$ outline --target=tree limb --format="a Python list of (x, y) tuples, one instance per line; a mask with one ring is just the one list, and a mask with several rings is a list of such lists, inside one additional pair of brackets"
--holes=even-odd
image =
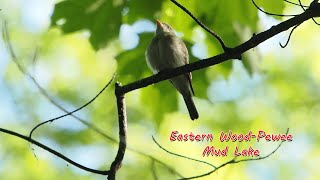
[(114, 161), (111, 165), (110, 170), (111, 171), (109, 176), (108, 177), (109, 180), (115, 180), (115, 175), (117, 171), (121, 166), (122, 161), (125, 153), (127, 142), (127, 117), (126, 112), (125, 99), (124, 94), (118, 92), (121, 87), (121, 85), (118, 81), (116, 84), (115, 93), (117, 100), (118, 113), (119, 125), (119, 145), (117, 155)]

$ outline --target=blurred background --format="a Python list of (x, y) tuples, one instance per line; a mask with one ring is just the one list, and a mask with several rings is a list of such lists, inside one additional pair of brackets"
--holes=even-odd
[[(196, 24), (188, 15), (168, 0), (151, 1), (135, 0), (67, 0), (63, 1), (45, 0), (0, 0), (0, 20), (2, 35), (0, 39), (0, 127), (28, 135), (31, 129), (39, 123), (64, 114), (52, 101), (70, 111), (82, 106), (94, 97), (116, 73), (115, 80), (93, 103), (75, 114), (79, 119), (70, 116), (43, 126), (35, 131), (32, 137), (83, 165), (97, 169), (108, 170), (117, 152), (118, 128), (116, 103), (114, 95), (114, 85), (116, 81), (126, 84), (152, 75), (145, 62), (144, 51), (154, 35), (156, 18), (171, 25), (188, 46), (191, 62), (222, 53), (223, 51), (217, 41)], [(320, 28), (310, 20), (299, 26), (294, 32), (287, 47), (283, 49), (278, 43), (285, 44), (289, 35), (289, 31), (280, 34), (243, 54), (243, 61), (233, 60), (211, 67), (193, 72), (193, 84), (196, 96), (194, 100), (200, 115), (199, 120), (191, 121), (182, 98), (168, 81), (163, 82), (134, 91), (126, 95), (128, 122), (128, 149), (125, 156), (122, 167), (117, 174), (118, 179), (174, 179), (198, 175), (211, 171), (212, 167), (205, 164), (184, 159), (166, 153), (153, 142), (152, 135), (164, 147), (173, 152), (208, 162), (218, 166), (233, 158), (234, 147), (259, 149), (262, 156), (270, 153), (278, 146), (279, 142), (254, 141), (238, 143), (220, 142), (219, 137), (221, 131), (247, 134), (250, 129), (253, 133), (263, 130), (270, 134), (284, 134), (289, 127), (293, 138), (293, 142), (286, 142), (269, 158), (262, 160), (229, 165), (201, 179), (320, 179), (320, 173), (317, 167), (320, 160), (320, 132), (317, 126), (320, 115), (320, 56), (319, 52)], [(246, 41), (254, 34), (265, 30), (290, 17), (283, 18), (268, 16), (258, 11), (250, 1), (234, 0), (215, 1), (190, 0), (180, 2), (205, 24), (222, 37), (228, 46), (233, 47)], [(25, 141), (0, 132), (0, 179), (107, 179), (105, 177), (80, 170), (51, 154)], [(300, 7), (276, 0), (260, 0), (256, 3), (266, 11), (281, 14), (298, 14), (303, 11)], [(212, 142), (170, 142), (169, 137), (174, 130), (184, 133), (204, 134), (211, 133), (215, 136)], [(228, 157), (202, 157), (202, 152), (207, 145), (223, 148), (229, 146), (230, 150)], [(47, 95), (14, 63), (14, 59), (25, 69), (45, 91)], [(82, 120), (98, 128), (99, 132), (89, 127)], [(15, 58), (8, 48), (8, 43), (13, 47)], [(4, 34), (5, 30), (10, 38), (9, 42)], [(312, 1), (301, 1), (307, 5)]]

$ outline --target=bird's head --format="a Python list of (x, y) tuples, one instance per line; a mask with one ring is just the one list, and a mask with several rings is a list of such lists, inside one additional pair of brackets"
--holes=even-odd
[(167, 24), (162, 22), (157, 19), (156, 22), (157, 26), (156, 33), (157, 35), (165, 32), (168, 33), (174, 33), (174, 30)]

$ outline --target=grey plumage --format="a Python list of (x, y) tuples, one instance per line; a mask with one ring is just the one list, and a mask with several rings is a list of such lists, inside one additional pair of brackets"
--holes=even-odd
[[(155, 74), (162, 70), (169, 69), (181, 66), (188, 64), (189, 60), (188, 50), (182, 40), (177, 37), (174, 32), (172, 28), (166, 23), (162, 23), (157, 19), (157, 27), (156, 34), (149, 45), (146, 52), (146, 57), (147, 63), (149, 67)], [(170, 79), (171, 82), (180, 93), (183, 97), (188, 109), (190, 116), (192, 120), (197, 119), (199, 116), (196, 108), (193, 101), (192, 96), (194, 93), (191, 82), (192, 77), (190, 72), (187, 74), (178, 76)]]

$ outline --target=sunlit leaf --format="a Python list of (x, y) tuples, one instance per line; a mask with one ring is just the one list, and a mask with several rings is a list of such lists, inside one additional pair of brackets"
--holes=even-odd
[(121, 23), (121, 12), (123, 4), (116, 0), (110, 1), (99, 0), (95, 1), (89, 0), (67, 0), (59, 3), (55, 5), (55, 9), (51, 19), (53, 26), (60, 26), (64, 33), (70, 33), (82, 30), (90, 30), (90, 41), (94, 48), (98, 49), (105, 46), (108, 42), (118, 36)]

